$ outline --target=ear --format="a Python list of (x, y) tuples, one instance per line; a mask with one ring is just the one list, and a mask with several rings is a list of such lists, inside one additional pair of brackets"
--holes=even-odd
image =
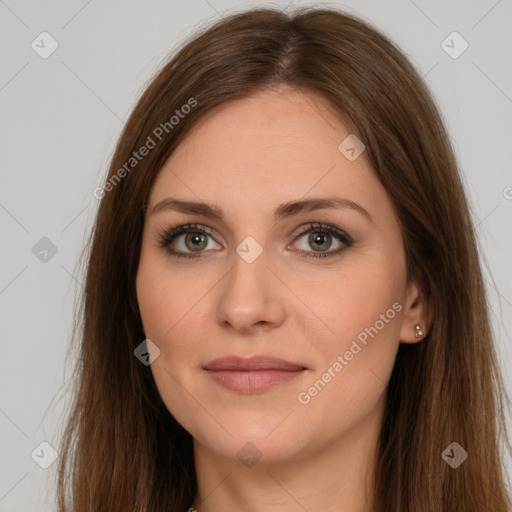
[[(400, 342), (405, 343), (415, 343), (423, 340), (426, 336), (430, 327), (431, 320), (428, 302), (423, 292), (416, 282), (411, 282), (408, 286), (407, 298), (402, 319), (402, 324), (400, 332)], [(421, 329), (416, 329), (417, 325)]]

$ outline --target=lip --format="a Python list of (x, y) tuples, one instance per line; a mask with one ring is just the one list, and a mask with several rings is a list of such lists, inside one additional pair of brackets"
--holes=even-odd
[(251, 394), (260, 393), (274, 387), (288, 382), (300, 376), (306, 372), (307, 368), (300, 364), (290, 362), (285, 360), (267, 356), (257, 356), (249, 358), (243, 358), (235, 356), (217, 359), (204, 366), (204, 368), (212, 379), (220, 385), (231, 390), (246, 394)]

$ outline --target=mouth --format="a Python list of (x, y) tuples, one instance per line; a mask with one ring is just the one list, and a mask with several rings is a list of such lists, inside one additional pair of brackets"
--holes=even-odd
[(301, 365), (280, 359), (264, 356), (260, 356), (248, 358), (242, 358), (234, 356), (218, 359), (204, 366), (204, 369), (213, 380), (222, 387), (245, 394), (252, 394), (261, 393), (269, 389), (279, 385), (284, 384), (304, 374), (308, 369)]

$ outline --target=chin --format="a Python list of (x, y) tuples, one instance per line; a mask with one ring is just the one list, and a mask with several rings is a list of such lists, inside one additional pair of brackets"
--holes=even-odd
[(291, 432), (283, 430), (282, 432), (268, 435), (269, 430), (249, 429), (238, 429), (231, 431), (232, 437), (227, 435), (220, 437), (212, 436), (210, 432), (203, 434), (199, 432), (196, 437), (192, 432), (193, 437), (207, 450), (215, 453), (220, 456), (230, 460), (237, 460), (248, 467), (258, 464), (260, 467), (264, 465), (274, 465), (289, 462), (298, 457), (305, 447), (303, 446), (304, 440), (301, 436), (294, 436)]

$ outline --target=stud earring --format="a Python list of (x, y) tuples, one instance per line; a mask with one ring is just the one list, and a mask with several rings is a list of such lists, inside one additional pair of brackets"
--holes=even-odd
[(423, 332), (421, 327), (418, 323), (415, 327), (415, 337), (418, 338), (422, 337), (423, 336)]

